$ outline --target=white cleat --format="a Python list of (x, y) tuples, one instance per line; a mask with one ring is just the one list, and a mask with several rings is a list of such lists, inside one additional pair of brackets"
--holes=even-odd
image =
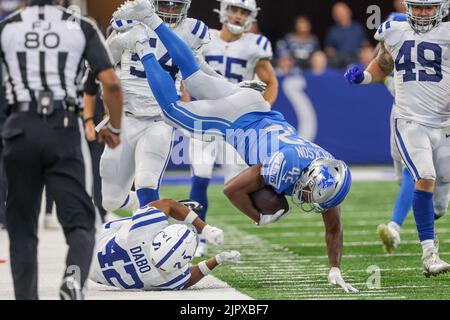
[(133, 52), (136, 52), (136, 45), (139, 43), (143, 44), (149, 40), (150, 36), (148, 27), (142, 24), (138, 24), (132, 28), (127, 32), (121, 33), (116, 36), (114, 41), (116, 41), (118, 46), (122, 48), (127, 49)]
[(380, 224), (377, 228), (377, 233), (380, 239), (382, 240), (383, 244), (384, 251), (388, 253), (392, 253), (394, 250), (400, 243), (400, 235), (398, 231), (389, 225), (384, 224)]
[(437, 251), (436, 248), (432, 248), (427, 250), (423, 253), (422, 259), (423, 265), (423, 273), (426, 277), (435, 276), (450, 271), (450, 264), (440, 259)]
[(60, 230), (61, 228), (57, 219), (55, 215), (53, 214), (45, 214), (43, 222), (43, 226), (45, 230)]
[(199, 235), (199, 244), (194, 255), (195, 258), (197, 258), (205, 256), (208, 254), (208, 246), (206, 242), (206, 241), (202, 235)]
[(113, 14), (113, 18), (116, 20), (133, 20), (142, 22), (146, 21), (156, 15), (155, 8), (152, 0), (137, 0), (133, 1), (128, 1), (121, 5)]

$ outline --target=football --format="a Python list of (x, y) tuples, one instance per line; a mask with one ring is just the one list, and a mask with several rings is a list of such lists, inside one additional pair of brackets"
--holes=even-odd
[(289, 206), (288, 202), (284, 196), (276, 193), (271, 187), (265, 185), (265, 187), (251, 194), (250, 194), (253, 204), (258, 211), (263, 214), (268, 214), (266, 215), (274, 214), (281, 209), (285, 209), (285, 212), (289, 210)]

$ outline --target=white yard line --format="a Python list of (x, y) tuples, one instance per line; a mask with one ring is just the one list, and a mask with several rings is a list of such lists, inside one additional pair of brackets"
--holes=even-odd
[[(123, 291), (110, 287), (102, 286), (90, 281), (88, 283), (87, 299), (102, 300), (199, 300), (247, 300), (252, 298), (237, 291), (224, 282), (212, 276), (208, 276), (191, 289), (182, 291), (163, 292), (137, 291)], [(51, 300), (58, 299), (58, 291), (64, 267), (65, 256), (67, 249), (63, 235), (61, 231), (48, 231), (40, 230), (39, 255), (39, 291), (40, 299)], [(5, 300), (14, 299), (14, 294), (9, 263), (0, 264), (0, 300)], [(0, 230), (0, 259), (9, 259), (8, 240), (6, 232)]]

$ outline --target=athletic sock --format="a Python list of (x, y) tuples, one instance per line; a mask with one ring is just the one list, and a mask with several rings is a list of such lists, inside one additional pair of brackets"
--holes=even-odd
[(415, 190), (414, 193), (413, 206), (414, 212), (414, 216), (419, 237), (421, 243), (427, 240), (434, 241), (434, 218), (433, 197), (433, 193), (419, 190)]
[(401, 227), (404, 221), (412, 207), (413, 202), (415, 185), (414, 180), (412, 176), (405, 167), (402, 174), (402, 181), (400, 189), (398, 193), (392, 216), (391, 221), (396, 223), (397, 225)]
[(139, 201), (139, 206), (142, 207), (154, 201), (159, 200), (159, 189), (142, 188), (136, 191), (137, 196)]
[(208, 208), (208, 205), (207, 190), (210, 180), (211, 179), (194, 176), (193, 175), (191, 182), (191, 187), (190, 198), (191, 200), (199, 202), (203, 207), (203, 209), (199, 216), (203, 221), (205, 221)]

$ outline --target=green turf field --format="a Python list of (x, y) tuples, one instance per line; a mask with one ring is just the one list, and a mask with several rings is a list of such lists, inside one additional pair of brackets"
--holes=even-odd
[[(238, 249), (242, 255), (242, 263), (236, 266), (219, 268), (214, 274), (240, 291), (256, 299), (450, 299), (450, 273), (434, 278), (426, 278), (422, 275), (421, 264), (421, 249), (418, 242), (412, 213), (408, 216), (401, 234), (403, 242), (393, 255), (385, 254), (376, 234), (377, 224), (388, 222), (398, 188), (395, 182), (362, 183), (355, 182), (342, 210), (344, 227), (344, 252), (342, 270), (346, 280), (361, 291), (356, 294), (346, 294), (338, 288), (330, 286), (326, 280), (328, 270), (322, 218), (317, 214), (303, 214), (296, 210), (286, 218), (274, 224), (259, 229), (246, 217), (231, 206), (222, 193), (222, 185), (211, 186), (209, 190), (209, 213), (207, 218), (209, 223), (224, 229), (226, 244), (220, 250)], [(450, 260), (450, 215), (437, 222), (437, 231), (440, 236), (440, 250), (442, 259)], [(161, 196), (177, 199), (187, 198), (188, 186), (163, 188)], [(372, 277), (367, 285), (368, 278), (376, 274), (366, 272), (369, 267), (380, 270), (380, 288), (376, 289), (376, 281)], [(209, 246), (211, 255), (217, 253), (219, 249)]]

